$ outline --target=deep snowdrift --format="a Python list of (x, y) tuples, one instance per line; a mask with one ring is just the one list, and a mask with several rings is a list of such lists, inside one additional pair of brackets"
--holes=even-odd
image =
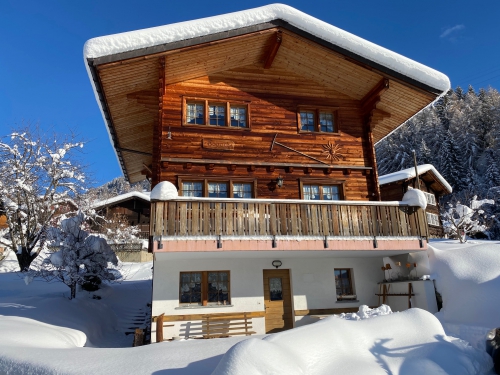
[(472, 241), (462, 244), (457, 240), (435, 240), (430, 243), (429, 257), (432, 276), (435, 280), (437, 291), (441, 294), (443, 301), (443, 308), (435, 315), (441, 322), (447, 334), (466, 340), (474, 347), (484, 349), (486, 333), (491, 329), (500, 326), (500, 241)]
[(491, 358), (484, 352), (473, 348), (463, 341), (447, 337), (440, 323), (432, 314), (420, 309), (411, 309), (403, 312), (357, 321), (349, 321), (335, 317), (331, 317), (317, 323), (272, 335), (261, 340), (250, 339), (237, 344), (227, 352), (212, 375), (281, 374), (293, 375), (306, 374), (324, 375), (331, 374), (357, 374), (384, 375), (388, 373), (401, 375), (420, 374), (448, 374), (453, 375), (486, 373), (491, 367)]

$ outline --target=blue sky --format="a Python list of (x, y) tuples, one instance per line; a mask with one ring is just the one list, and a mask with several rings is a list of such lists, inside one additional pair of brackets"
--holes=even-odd
[[(91, 0), (0, 0), (0, 136), (7, 134), (12, 128), (24, 123), (38, 124), (47, 133), (67, 134), (73, 132), (88, 141), (84, 149), (83, 161), (92, 173), (94, 184), (99, 185), (122, 174), (108, 138), (83, 62), (82, 52), (85, 41), (94, 37), (173, 23), (266, 5), (266, 1), (249, 1), (241, 2), (221, 0), (214, 2), (191, 1), (123, 0), (117, 1)], [(473, 85), (476, 90), (482, 87), (500, 88), (500, 2), (496, 0), (479, 1), (421, 1), (381, 0), (377, 1), (293, 0), (286, 3), (313, 16), (440, 71), (449, 76), (453, 87)]]

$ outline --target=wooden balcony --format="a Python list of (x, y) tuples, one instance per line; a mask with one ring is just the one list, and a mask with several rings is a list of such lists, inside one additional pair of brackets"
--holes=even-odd
[(316, 237), (394, 237), (402, 238), (407, 237), (428, 238), (425, 211), (418, 207), (407, 206), (400, 202), (338, 201), (319, 201), (287, 200), (184, 198), (180, 197), (173, 200), (151, 202), (150, 234), (155, 241), (165, 239), (197, 237), (204, 238), (217, 236), (255, 239), (273, 236)]

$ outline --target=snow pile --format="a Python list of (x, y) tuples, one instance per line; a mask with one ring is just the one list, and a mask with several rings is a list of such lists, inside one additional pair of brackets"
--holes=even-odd
[(44, 348), (64, 348), (83, 347), (86, 342), (86, 336), (83, 332), (73, 329), (65, 328), (43, 323), (36, 320), (21, 317), (11, 316), (0, 316), (0, 332), (2, 332), (2, 345), (23, 347)]
[(20, 271), (19, 266), (19, 264), (17, 258), (15, 254), (12, 250), (6, 249), (4, 250), (6, 255), (4, 259), (0, 261), (0, 273), (11, 272), (16, 272)]
[[(439, 319), (447, 323), (479, 326), (491, 329), (500, 326), (500, 242), (483, 242), (478, 244), (470, 243), (469, 246), (460, 244), (455, 241), (444, 241), (440, 242), (432, 242), (429, 247), (429, 254), (432, 276), (435, 280), (437, 290), (443, 297), (443, 308), (437, 315)], [(453, 243), (457, 244), (454, 246), (442, 246)]]
[(96, 38), (88, 40), (84, 47), (84, 58), (95, 58), (156, 46), (256, 25), (280, 19), (313, 35), (365, 58), (439, 90), (445, 93), (450, 87), (450, 82), (447, 76), (437, 71), (387, 49), (370, 42), (297, 10), (289, 6), (281, 4), (272, 4), (266, 6), (222, 15), (157, 27)]
[(409, 189), (404, 195), (402, 199), (402, 202), (411, 206), (418, 206), (425, 210), (427, 206), (427, 200), (424, 194), (421, 190), (417, 189)]
[(420, 309), (411, 309), (403, 312), (359, 321), (348, 321), (334, 317), (325, 319), (317, 323), (268, 336), (261, 340), (249, 339), (237, 344), (228, 351), (212, 374), (216, 375), (265, 374), (357, 374), (384, 375), (388, 373), (401, 375), (426, 374), (440, 374), (461, 375), (484, 374), (492, 368), (492, 360), (485, 352), (473, 348), (462, 341), (446, 336), (441, 324), (432, 314)]
[(387, 315), (392, 314), (392, 310), (391, 310), (390, 306), (384, 304), (379, 307), (372, 309), (365, 305), (361, 305), (357, 313), (342, 313), (338, 315), (335, 315), (336, 317), (347, 320), (361, 320), (370, 318), (383, 315)]
[(158, 183), (151, 192), (150, 196), (151, 200), (165, 200), (174, 199), (179, 197), (176, 187), (171, 183), (167, 181), (163, 181), (163, 182)]

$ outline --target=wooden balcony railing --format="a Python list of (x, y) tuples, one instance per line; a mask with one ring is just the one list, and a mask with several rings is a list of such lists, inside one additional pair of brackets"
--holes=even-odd
[(150, 235), (157, 239), (161, 237), (222, 236), (252, 237), (257, 236), (301, 236), (384, 237), (407, 237), (414, 236), (427, 238), (427, 224), (424, 210), (397, 202), (329, 201), (268, 200), (191, 198), (180, 198), (164, 201), (152, 201), (151, 208)]

